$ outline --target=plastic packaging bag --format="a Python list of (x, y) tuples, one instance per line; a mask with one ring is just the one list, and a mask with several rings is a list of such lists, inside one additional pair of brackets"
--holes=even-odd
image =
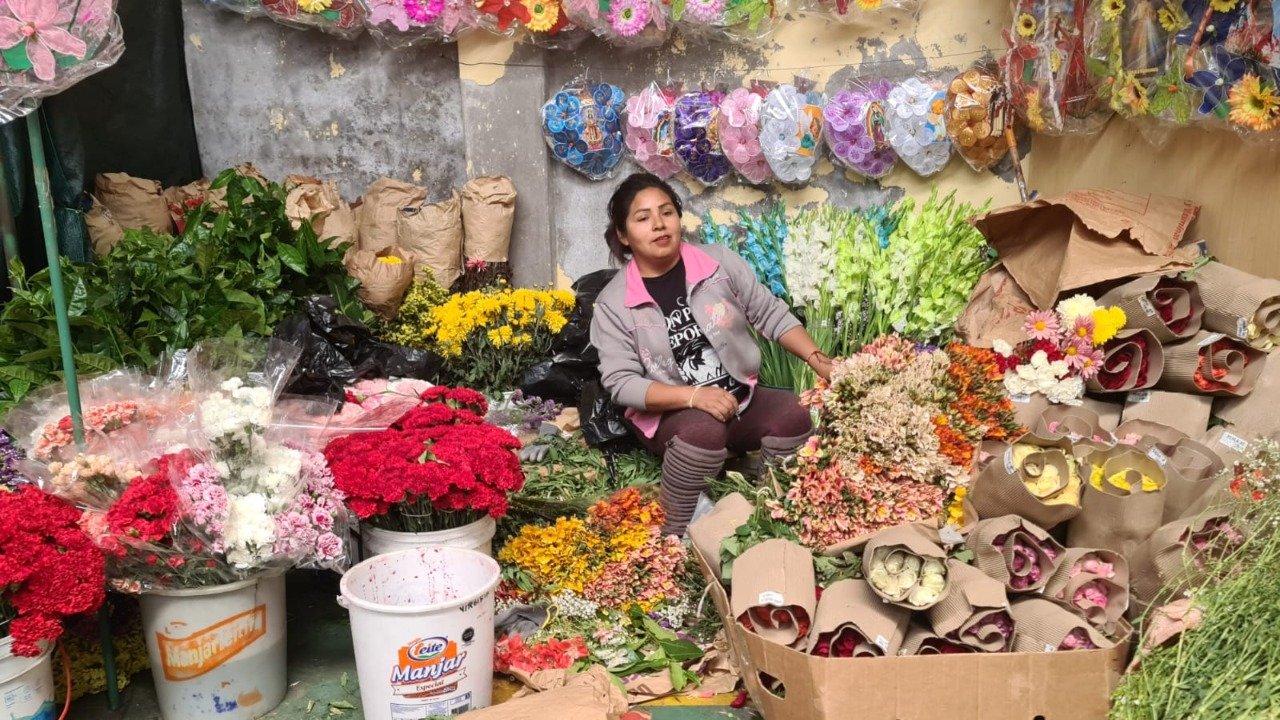
[(974, 68), (959, 74), (948, 85), (945, 122), (948, 135), (957, 153), (976, 171), (981, 172), (993, 166), (1008, 153), (1008, 144), (1004, 136), (1005, 121), (1007, 110), (1001, 82), (995, 74), (985, 69)]
[(844, 23), (855, 23), (866, 22), (870, 17), (883, 12), (917, 12), (920, 4), (919, 0), (807, 0), (800, 4), (799, 10), (806, 15), (817, 15)]
[(599, 354), (589, 339), (596, 298), (618, 271), (606, 268), (583, 276), (574, 282), (575, 304), (563, 329), (552, 341), (552, 358), (529, 369), (521, 376), (520, 389), (527, 396), (535, 396), (575, 406), (579, 403), (583, 387), (589, 382), (599, 380)]
[(637, 48), (657, 47), (665, 42), (673, 26), (669, 17), (669, 4), (660, 0), (569, 0), (562, 0), (562, 10), (575, 25), (586, 29), (609, 42), (611, 46)]
[(774, 177), (760, 142), (761, 113), (765, 97), (771, 88), (760, 82), (753, 82), (751, 88), (737, 88), (728, 93), (721, 103), (718, 123), (721, 148), (740, 177), (753, 184), (765, 184)]
[(591, 31), (574, 24), (565, 12), (562, 0), (527, 0), (526, 7), (530, 16), (518, 38), (522, 41), (544, 48), (554, 50), (571, 51), (577, 49), (586, 39), (592, 35)]
[(1016, 0), (1014, 6), (1014, 26), (1007, 36), (1010, 48), (1002, 63), (1002, 69), (1015, 110), (1033, 131), (1053, 135), (1099, 132), (1111, 115), (1111, 111), (1098, 92), (1101, 79), (1091, 73), (1089, 66), (1089, 47), (1099, 26), (1097, 20), (1103, 3), (1080, 3), (1063, 0)]
[(328, 3), (316, 2), (312, 0), (262, 0), (262, 6), (273, 20), (282, 24), (303, 29), (314, 29), (346, 39), (353, 39), (363, 32), (365, 25), (365, 11), (356, 0), (333, 0)]
[(899, 158), (886, 137), (886, 108), (889, 94), (894, 86), (891, 81), (880, 78), (858, 78), (829, 99), (824, 111), (826, 141), (836, 161), (854, 172), (872, 179), (881, 178), (891, 173)]
[(923, 178), (941, 172), (949, 160), (951, 148), (943, 118), (945, 110), (946, 88), (935, 79), (926, 77), (911, 77), (896, 86), (889, 93), (888, 106), (887, 138), (902, 161)]
[(121, 24), (115, 12), (115, 0), (41, 0), (4, 3), (0, 10), (6, 32), (0, 34), (0, 122), (6, 122), (27, 115), (37, 107), (39, 99), (60, 93), (87, 77), (113, 65), (123, 53), (124, 47)]
[(202, 0), (203, 4), (210, 7), (229, 11), (248, 16), (261, 16), (265, 13), (260, 0)]
[(823, 136), (823, 95), (815, 90), (811, 81), (798, 77), (794, 84), (783, 84), (770, 91), (764, 101), (761, 113), (760, 143), (765, 157), (774, 175), (784, 183), (805, 183), (810, 179), (818, 158)]
[(664, 87), (652, 82), (648, 87), (627, 99), (626, 108), (625, 141), (633, 159), (645, 170), (665, 180), (679, 172), (681, 165), (675, 154), (675, 103), (682, 90), (681, 84), (670, 84)]
[(717, 135), (717, 118), (725, 93), (723, 88), (686, 93), (677, 100), (674, 108), (675, 116), (675, 153), (685, 171), (703, 185), (714, 186), (724, 181), (732, 171), (732, 167), (722, 150)]
[(459, 31), (475, 26), (477, 22), (475, 5), (465, 0), (359, 0), (366, 17), (367, 29), (383, 44), (398, 49), (426, 43), (453, 41)]
[(677, 22), (683, 34), (696, 39), (704, 40), (721, 39), (736, 43), (760, 43), (773, 32), (775, 22), (783, 13), (776, 0), (682, 0), (676, 0), (672, 5), (672, 16)]
[(624, 144), (621, 120), (625, 96), (621, 89), (608, 83), (589, 83), (584, 80), (576, 80), (567, 84), (543, 106), (543, 125), (544, 137), (555, 158), (592, 180), (601, 180), (612, 176), (622, 156)]
[(598, 380), (584, 385), (578, 408), (583, 435), (586, 442), (592, 447), (598, 447), (619, 441), (624, 441), (632, 438), (630, 426), (625, 419), (624, 411), (612, 402), (608, 393)]

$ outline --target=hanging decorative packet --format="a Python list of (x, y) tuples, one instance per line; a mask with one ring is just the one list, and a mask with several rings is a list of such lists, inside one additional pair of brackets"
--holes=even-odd
[(786, 183), (803, 183), (809, 180), (817, 161), (823, 134), (823, 95), (813, 89), (812, 81), (798, 77), (794, 84), (783, 84), (771, 90), (765, 99), (761, 113), (760, 143), (769, 166), (779, 180)]
[(588, 83), (582, 79), (567, 84), (543, 106), (543, 130), (548, 145), (556, 159), (593, 180), (605, 179), (613, 174), (623, 152), (622, 114), (625, 96), (621, 89), (608, 83)]
[(403, 48), (427, 42), (453, 41), (459, 31), (476, 26), (476, 6), (469, 0), (359, 0), (365, 12), (367, 28), (379, 41), (393, 48)]
[(1059, 0), (1014, 0), (1014, 27), (1006, 35), (1010, 48), (1002, 62), (1002, 68), (1015, 110), (1033, 131), (1049, 134), (1090, 133), (1099, 131), (1112, 114), (1099, 94), (1099, 79), (1090, 72), (1088, 46), (1096, 44), (1096, 30), (1102, 6), (1124, 5), (1123, 0), (1110, 0), (1106, 3), (1063, 2)]
[(1007, 105), (1004, 100), (1004, 89), (998, 77), (985, 70), (974, 68), (957, 75), (949, 84), (946, 100), (946, 131), (957, 153), (976, 171), (984, 171), (999, 162), (1009, 151), (1004, 132)]
[(12, 0), (0, 4), (0, 122), (6, 122), (29, 113), (38, 105), (38, 100), (59, 93), (91, 75), (113, 65), (123, 53), (124, 47), (121, 25), (116, 14), (114, 0)]
[(652, 82), (647, 88), (627, 99), (626, 105), (625, 142), (634, 160), (645, 170), (665, 180), (679, 172), (681, 165), (675, 153), (675, 104), (682, 91), (682, 86), (678, 84), (662, 86)]
[(942, 171), (949, 159), (951, 148), (943, 118), (945, 110), (946, 88), (934, 80), (912, 77), (893, 88), (888, 95), (888, 107), (887, 138), (899, 157), (914, 171), (924, 178)]
[(563, 0), (563, 10), (572, 22), (615, 45), (638, 48), (660, 46), (667, 38), (672, 27), (668, 17), (670, 5), (662, 0)]
[(717, 118), (725, 93), (722, 88), (687, 93), (678, 98), (675, 105), (675, 153), (685, 171), (702, 184), (709, 186), (717, 185), (731, 173), (732, 167), (722, 150), (717, 134), (718, 130)]
[(562, 0), (522, 0), (531, 17), (524, 25), (526, 32), (521, 38), (536, 46), (554, 50), (574, 50), (591, 35), (590, 31), (578, 26), (571, 21), (566, 13)]
[(900, 11), (917, 12), (921, 3), (917, 0), (807, 0), (800, 5), (801, 12), (811, 15), (818, 15), (844, 23), (865, 22), (871, 15), (884, 11)]
[(882, 178), (891, 172), (899, 157), (889, 143), (886, 133), (886, 108), (889, 94), (894, 86), (890, 80), (866, 78), (853, 80), (849, 86), (829, 99), (824, 111), (826, 141), (836, 161), (858, 174), (874, 179)]
[(519, 28), (533, 20), (529, 5), (525, 0), (474, 0), (478, 19), (478, 26), (493, 34), (514, 38)]
[(775, 0), (671, 0), (671, 13), (685, 34), (697, 38), (710, 38), (719, 37), (735, 43), (750, 43), (762, 41), (771, 34), (778, 13)]
[(1232, 110), (1228, 101), (1232, 91), (1255, 68), (1246, 56), (1258, 57), (1272, 67), (1277, 66), (1275, 54), (1280, 47), (1272, 38), (1280, 35), (1269, 22), (1251, 25), (1248, 19), (1249, 3), (1239, 0), (1208, 3), (1203, 0), (1170, 0), (1156, 14), (1163, 28), (1171, 34), (1165, 74), (1161, 81), (1172, 81), (1168, 87), (1157, 87), (1151, 96), (1152, 113), (1179, 123), (1191, 120), (1227, 121)]
[(1162, 105), (1169, 81), (1176, 78), (1162, 78), (1169, 52), (1168, 35), (1158, 18), (1158, 9), (1167, 4), (1161, 0), (1128, 0), (1127, 3), (1104, 3), (1101, 13), (1101, 21), (1091, 64), (1101, 81), (1100, 88), (1111, 109), (1121, 116), (1131, 118), (1145, 117), (1153, 111), (1152, 100), (1157, 92), (1162, 92)]
[(235, 12), (239, 14), (250, 16), (259, 16), (265, 13), (260, 0), (201, 0), (207, 6)]
[(761, 109), (769, 89), (764, 83), (754, 82), (751, 88), (737, 88), (726, 95), (720, 106), (719, 123), (719, 134), (722, 150), (740, 176), (750, 183), (759, 185), (768, 182), (773, 176), (760, 141)]
[(285, 25), (307, 29), (316, 29), (326, 33), (347, 39), (355, 39), (365, 28), (365, 12), (356, 0), (262, 0), (262, 6), (273, 20)]

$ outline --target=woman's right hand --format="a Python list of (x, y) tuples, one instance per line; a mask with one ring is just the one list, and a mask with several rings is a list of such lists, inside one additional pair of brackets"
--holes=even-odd
[(722, 422), (727, 422), (738, 415), (739, 403), (735, 396), (722, 388), (711, 386), (698, 386), (693, 389), (691, 400), (692, 407), (703, 411)]

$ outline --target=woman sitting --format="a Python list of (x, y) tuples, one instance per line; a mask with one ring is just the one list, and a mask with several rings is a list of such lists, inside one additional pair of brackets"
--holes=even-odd
[(616, 404), (622, 405), (638, 439), (662, 459), (661, 503), (667, 516), (664, 531), (683, 535), (709, 478), (719, 475), (730, 450), (737, 453), (759, 449), (766, 463), (796, 451), (812, 432), (810, 413), (792, 392), (759, 386), (760, 353), (752, 330), (807, 362), (821, 378), (828, 378), (831, 364), (787, 306), (758, 281), (744, 260), (730, 249), (682, 241), (682, 202), (670, 185), (650, 173), (633, 174), (619, 185), (608, 204), (609, 224), (604, 236), (614, 259), (627, 264), (598, 295), (590, 337), (599, 352), (602, 382)]

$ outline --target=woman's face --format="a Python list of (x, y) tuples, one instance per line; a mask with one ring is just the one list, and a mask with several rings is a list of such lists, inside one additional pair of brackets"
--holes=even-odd
[(627, 218), (625, 232), (621, 238), (622, 243), (628, 247), (639, 262), (649, 264), (662, 264), (678, 256), (680, 252), (681, 234), (680, 218), (670, 197), (659, 188), (646, 188), (638, 193), (632, 202)]

